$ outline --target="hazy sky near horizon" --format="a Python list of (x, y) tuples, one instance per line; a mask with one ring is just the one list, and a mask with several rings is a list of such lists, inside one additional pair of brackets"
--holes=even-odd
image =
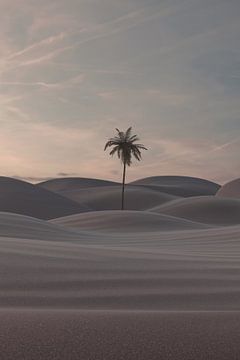
[(128, 174), (129, 180), (152, 175), (186, 175), (203, 177), (223, 183), (234, 178), (240, 177), (240, 22), (240, 0), (40, 0), (0, 0), (0, 132), (1, 150), (0, 155), (1, 175), (16, 176), (32, 180), (63, 175), (104, 178), (118, 180), (122, 171), (117, 158), (111, 159), (103, 150), (105, 141), (114, 134), (115, 127), (122, 129), (131, 126), (150, 150), (143, 154), (143, 162), (133, 165)]

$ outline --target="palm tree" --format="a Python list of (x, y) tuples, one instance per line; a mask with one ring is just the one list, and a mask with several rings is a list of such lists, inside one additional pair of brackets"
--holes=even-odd
[(141, 160), (141, 150), (148, 150), (144, 145), (136, 143), (139, 139), (137, 135), (132, 135), (132, 127), (129, 127), (126, 132), (121, 131), (117, 128), (117, 135), (109, 139), (105, 146), (104, 151), (109, 147), (114, 147), (110, 152), (111, 157), (117, 152), (118, 157), (121, 161), (123, 165), (123, 169), (122, 190), (122, 204), (121, 209), (124, 210), (124, 194), (125, 190), (126, 170), (126, 166), (131, 166), (132, 162), (132, 155), (139, 161)]

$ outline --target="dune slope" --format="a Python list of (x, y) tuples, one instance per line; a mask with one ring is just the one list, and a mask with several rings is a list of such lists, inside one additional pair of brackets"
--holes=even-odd
[(118, 310), (194, 311), (209, 310), (233, 311), (240, 310), (239, 300), (240, 292), (240, 226), (231, 227), (163, 232), (149, 232), (121, 234), (117, 233), (107, 233), (79, 232), (76, 238), (67, 232), (57, 240), (56, 233), (52, 239), (47, 229), (44, 240), (0, 236), (0, 273), (4, 276), (0, 277), (0, 308), (53, 309)]
[(240, 200), (231, 199), (211, 196), (205, 196), (203, 197), (195, 197), (173, 201), (158, 207), (153, 208), (149, 211), (155, 212), (186, 219), (193, 221), (207, 224), (224, 226), (240, 224)]
[(72, 231), (67, 230), (60, 227), (49, 222), (35, 218), (17, 214), (0, 212), (0, 236), (4, 237), (24, 239), (33, 239), (49, 241), (58, 240), (65, 240), (70, 237), (71, 239), (77, 238), (77, 235)]
[(152, 176), (154, 177), (149, 177), (137, 180), (131, 183), (133, 185), (139, 185), (151, 188), (159, 191), (178, 196), (185, 197), (198, 196), (211, 195), (215, 195), (221, 186), (217, 184), (210, 181), (198, 178), (189, 177), (183, 176)]
[(89, 210), (84, 206), (79, 204), (58, 194), (52, 192), (41, 188), (26, 182), (10, 178), (0, 177), (0, 211), (14, 213), (31, 216), (42, 219), (49, 219), (81, 212)]
[(94, 212), (69, 216), (52, 220), (51, 223), (64, 226), (70, 228), (75, 228), (87, 231), (109, 232), (120, 233), (124, 233), (133, 232), (137, 233), (142, 232), (171, 231), (177, 230), (196, 229), (206, 228), (206, 225), (164, 215), (147, 212), (131, 211), (97, 211), (99, 212)]
[(51, 191), (58, 192), (64, 191), (79, 190), (87, 188), (96, 187), (109, 186), (120, 185), (116, 182), (98, 179), (87, 178), (71, 177), (72, 178), (67, 177), (65, 178), (61, 178), (53, 179), (37, 184), (38, 186)]
[(240, 200), (240, 179), (236, 179), (222, 186), (221, 190), (220, 188), (216, 195), (220, 197), (235, 198), (237, 199), (238, 197)]
[[(61, 192), (62, 195), (69, 199), (73, 200), (83, 206), (92, 209), (92, 211), (117, 210), (121, 209), (121, 186), (106, 186), (104, 187), (98, 187), (86, 189), (71, 191), (65, 191)], [(125, 193), (125, 210), (144, 210), (167, 202), (176, 199), (177, 197), (149, 189), (142, 188), (135, 186), (126, 186)]]

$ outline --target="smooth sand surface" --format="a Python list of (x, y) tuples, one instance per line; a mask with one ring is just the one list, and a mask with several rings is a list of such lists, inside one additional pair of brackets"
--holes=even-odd
[(204, 196), (202, 197), (194, 197), (176, 200), (160, 206), (150, 209), (151, 212), (160, 213), (181, 218), (187, 219), (193, 221), (207, 224), (223, 226), (240, 224), (240, 199), (235, 199), (225, 198), (213, 196)]
[(220, 185), (210, 181), (203, 179), (191, 177), (183, 176), (152, 176), (154, 177), (149, 177), (137, 180), (129, 184), (135, 185), (139, 185), (147, 187), (163, 192), (182, 197), (200, 196), (209, 195), (215, 195), (219, 189)]
[[(240, 224), (238, 213), (239, 200), (209, 196), (200, 198), (169, 200), (165, 205), (159, 206), (162, 192), (141, 188), (135, 191), (136, 196), (129, 195), (137, 186), (128, 194), (130, 203), (140, 203), (143, 208), (155, 203), (160, 208), (174, 208), (178, 203), (182, 206), (177, 218), (159, 213), (128, 211), (103, 211), (81, 214), (47, 221), (9, 213), (0, 213), (0, 359), (34, 359), (133, 360), (149, 359), (224, 360), (238, 360), (240, 352), (239, 332), (240, 327)], [(204, 221), (215, 225), (198, 224), (183, 219), (187, 214)], [(23, 205), (27, 207), (28, 203), (9, 188), (9, 193)], [(98, 199), (100, 208), (100, 199), (105, 190), (112, 187), (107, 186), (97, 187), (101, 195)], [(48, 213), (47, 201), (39, 210)], [(96, 187), (91, 187), (93, 198), (97, 195)], [(17, 184), (21, 195), (22, 184), (14, 183), (15, 192)], [(80, 190), (62, 191), (76, 195)], [(144, 192), (145, 200), (141, 200), (139, 192)], [(188, 212), (184, 206), (191, 206)]]
[(218, 191), (216, 195), (220, 197), (233, 198), (239, 198), (240, 200), (240, 179), (236, 179), (222, 186), (222, 188)]
[[(67, 191), (61, 191), (61, 195), (62, 195), (69, 199), (79, 203), (81, 206), (89, 208), (93, 211), (115, 210), (119, 210), (121, 207), (121, 186), (115, 186), (107, 186), (87, 188), (79, 190)], [(177, 199), (177, 197), (175, 196), (150, 189), (136, 186), (131, 186), (127, 185), (125, 189), (125, 210), (146, 210), (152, 207), (163, 204), (169, 201)]]
[(43, 182), (37, 184), (38, 186), (46, 189), (51, 191), (58, 192), (64, 191), (79, 190), (91, 187), (95, 187), (110, 186), (119, 185), (119, 183), (105, 180), (88, 178), (70, 177), (71, 178), (68, 177), (64, 178), (59, 178), (53, 179)]
[(115, 233), (142, 232), (171, 231), (177, 230), (196, 229), (206, 228), (207, 226), (203, 224), (190, 221), (165, 215), (141, 211), (128, 211), (112, 210), (110, 211), (103, 211), (83, 213), (56, 219), (51, 221), (51, 223), (64, 226), (70, 228), (75, 228), (86, 231), (111, 232)]
[(82, 205), (64, 197), (26, 182), (6, 177), (0, 177), (0, 211), (15, 213), (31, 216), (42, 219), (49, 219), (73, 214), (88, 210), (86, 206)]

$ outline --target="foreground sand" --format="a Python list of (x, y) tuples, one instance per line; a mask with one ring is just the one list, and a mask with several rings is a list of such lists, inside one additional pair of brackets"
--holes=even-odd
[(224, 360), (239, 359), (240, 313), (209, 312), (188, 312), (184, 313), (178, 312), (159, 312), (81, 311), (13, 311), (0, 311), (1, 324), (0, 329), (0, 347), (1, 359), (9, 360), (16, 359), (32, 360), (45, 359), (58, 360), (63, 359), (80, 360), (108, 360), (119, 359), (130, 360), (189, 359), (206, 360), (211, 359)]
[[(193, 359), (238, 359), (240, 348), (238, 339), (240, 314), (239, 298), (240, 294), (240, 226), (220, 228), (214, 228), (166, 231), (126, 232), (122, 234), (73, 230), (58, 225), (23, 217), (14, 218), (15, 228), (11, 225), (12, 214), (0, 214), (5, 223), (5, 236), (0, 237), (0, 339), (0, 347), (1, 359)], [(21, 237), (16, 237), (18, 226), (21, 233)], [(10, 237), (6, 236), (7, 229)]]

